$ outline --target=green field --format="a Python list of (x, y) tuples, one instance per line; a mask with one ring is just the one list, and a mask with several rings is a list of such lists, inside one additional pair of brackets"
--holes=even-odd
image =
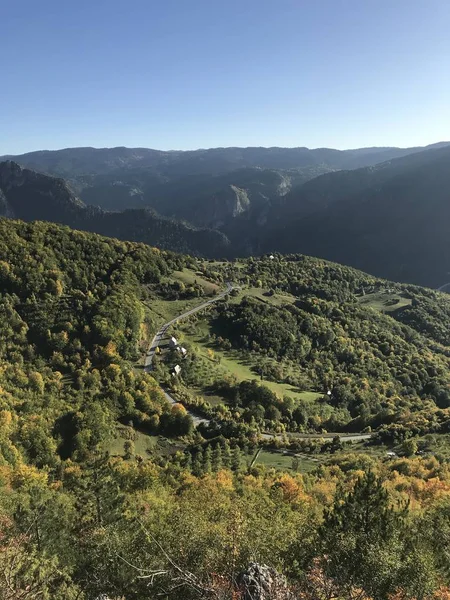
[(237, 305), (246, 295), (257, 299), (267, 304), (275, 306), (282, 306), (288, 304), (292, 304), (296, 301), (296, 297), (290, 294), (284, 293), (276, 293), (270, 296), (268, 289), (253, 287), (242, 289), (237, 296), (231, 296), (229, 302)]
[(150, 311), (157, 318), (161, 325), (166, 322), (169, 321), (183, 313), (201, 304), (205, 301), (203, 298), (195, 298), (187, 300), (167, 300), (155, 299), (150, 301), (146, 306)]
[(220, 286), (205, 279), (201, 274), (197, 273), (190, 269), (185, 269), (182, 271), (174, 271), (169, 278), (183, 282), (186, 285), (192, 285), (196, 283), (202, 287), (206, 295), (212, 295), (220, 290)]
[[(148, 457), (149, 453), (156, 448), (158, 440), (158, 436), (151, 436), (134, 430), (134, 437), (135, 451), (136, 455), (140, 455), (145, 458)], [(124, 448), (124, 442), (128, 439), (126, 431), (130, 429), (121, 425), (116, 428), (116, 435), (108, 442), (107, 451), (113, 456), (124, 456), (125, 453)]]
[[(385, 459), (389, 460), (387, 452), (394, 448), (383, 445), (371, 445), (363, 440), (345, 443), (342, 449), (332, 454), (326, 453), (309, 455), (302, 452), (295, 454), (298, 462), (298, 472), (306, 473), (321, 465), (332, 464), (337, 460), (344, 464), (348, 463), (351, 464), (360, 463), (362, 469), (370, 463), (370, 459), (377, 461)], [(258, 454), (255, 464), (263, 464), (270, 468), (287, 471), (293, 471), (293, 464), (294, 454), (286, 453), (284, 449), (272, 450), (264, 448)], [(441, 444), (441, 447), (448, 446), (448, 440), (435, 439), (440, 437), (435, 435), (430, 445), (434, 442)], [(340, 441), (345, 442), (343, 436)]]
[[(245, 361), (239, 352), (235, 350), (226, 351), (213, 348), (216, 369), (223, 372), (223, 374), (231, 374), (239, 381), (258, 379), (264, 385), (273, 391), (281, 398), (288, 395), (294, 399), (301, 399), (309, 401), (316, 400), (320, 393), (312, 391), (302, 391), (289, 384), (270, 381), (263, 378), (261, 381), (257, 374), (251, 370), (252, 365), (249, 361)], [(200, 355), (209, 360), (208, 352), (211, 348), (209, 346), (206, 338), (207, 330), (207, 324), (205, 321), (201, 332), (193, 335), (185, 331), (185, 338), (196, 350)]]
[(378, 311), (387, 313), (394, 312), (407, 306), (410, 306), (412, 302), (410, 298), (406, 298), (395, 292), (383, 291), (385, 292), (378, 292), (366, 294), (357, 298), (360, 304), (373, 308)]
[[(260, 464), (270, 468), (286, 471), (294, 471), (293, 466), (294, 455), (283, 454), (283, 451), (272, 451), (263, 449), (259, 453), (254, 465)], [(298, 466), (298, 472), (302, 472), (305, 473), (317, 468), (321, 462), (316, 458), (310, 458), (303, 455), (301, 456), (297, 456)]]
[[(158, 454), (167, 456), (183, 448), (182, 444), (167, 439), (160, 436), (149, 435), (133, 429), (135, 451), (135, 455), (140, 455), (143, 459), (148, 458), (152, 454)], [(124, 444), (128, 437), (129, 428), (124, 426), (118, 426), (114, 437), (108, 441), (105, 450), (109, 452), (111, 456), (119, 456), (123, 457), (125, 454)]]
[[(160, 325), (205, 302), (205, 297), (198, 297), (185, 300), (165, 300), (158, 298), (152, 299), (144, 303), (146, 309), (156, 322)], [(214, 295), (224, 287), (208, 281), (192, 270), (188, 269), (181, 271), (174, 271), (171, 276), (167, 278), (167, 281), (181, 281), (187, 285), (196, 283), (202, 286), (205, 296), (209, 296)]]

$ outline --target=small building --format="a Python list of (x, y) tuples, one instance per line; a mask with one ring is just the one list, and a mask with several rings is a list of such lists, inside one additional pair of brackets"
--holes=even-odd
[(272, 255), (269, 255), (269, 259), (272, 260), (276, 259), (275, 258), (274, 255), (270, 254)]
[(175, 337), (171, 336), (169, 340), (169, 347), (172, 348), (176, 348), (178, 345), (178, 343)]
[(183, 358), (185, 358), (187, 354), (187, 352), (186, 348), (182, 347), (183, 346), (178, 346), (177, 349), (177, 351), (181, 354)]
[(388, 451), (387, 454), (388, 457), (391, 458), (396, 458), (397, 456), (397, 454), (396, 453), (392, 451)]
[(177, 376), (179, 375), (181, 371), (181, 367), (177, 364), (176, 366), (175, 364), (172, 374), (173, 376)]

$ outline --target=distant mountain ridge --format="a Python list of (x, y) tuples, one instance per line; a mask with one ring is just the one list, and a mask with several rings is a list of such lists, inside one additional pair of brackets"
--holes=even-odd
[(300, 251), (354, 266), (383, 277), (438, 287), (450, 280), (450, 146), (411, 155), (366, 168), (323, 175), (306, 183), (286, 196), (283, 210), (270, 216), (270, 225), (258, 239), (261, 250), (275, 249), (281, 252)]
[[(405, 148), (367, 148), (347, 150), (269, 147), (217, 148), (188, 151), (165, 151), (143, 148), (128, 148), (122, 147), (97, 149), (88, 147), (33, 152), (10, 158), (27, 168), (66, 179), (74, 193), (86, 203), (108, 210), (120, 210), (150, 207), (171, 218), (186, 220), (198, 227), (219, 228), (229, 231), (235, 227), (234, 221), (245, 219), (259, 226), (265, 223), (271, 210), (277, 210), (282, 199), (292, 190), (317, 176), (338, 170), (365, 167), (422, 151), (421, 147)], [(443, 142), (426, 148), (439, 147)], [(237, 229), (243, 226), (237, 223)]]
[[(45, 219), (119, 238), (145, 242), (168, 249), (211, 257), (232, 257), (274, 252), (304, 253), (347, 264), (386, 278), (439, 288), (450, 280), (450, 145), (443, 142), (423, 149), (371, 148), (349, 151), (268, 148), (231, 148), (186, 152), (165, 152), (143, 149), (69, 149), (61, 151), (32, 153), (20, 159), (38, 163), (39, 168), (67, 173), (67, 182), (30, 171), (10, 162), (3, 169), (14, 173), (15, 189), (7, 190), (7, 178), (0, 182), (0, 214), (26, 219)], [(343, 169), (342, 164), (369, 163), (357, 169)], [(327, 164), (314, 164), (325, 157), (331, 161)], [(384, 162), (373, 162), (377, 159), (388, 157)], [(282, 159), (284, 168), (276, 168)]]
[(125, 167), (130, 168), (139, 167), (152, 168), (165, 175), (219, 174), (242, 168), (295, 169), (308, 166), (324, 164), (334, 169), (351, 169), (378, 163), (428, 149), (437, 148), (450, 142), (441, 142), (424, 147), (399, 148), (393, 147), (378, 147), (343, 150), (324, 148), (311, 149), (304, 147), (291, 148), (273, 147), (233, 147), (202, 149), (186, 151), (164, 151), (146, 148), (128, 148), (124, 147), (106, 148), (79, 147), (52, 151), (44, 150), (18, 155), (11, 155), (0, 157), (0, 161), (11, 159), (23, 165), (40, 171), (45, 170), (50, 174), (68, 177), (78, 174), (82, 175), (107, 173)]
[(149, 209), (129, 210), (116, 213), (103, 210), (97, 207), (87, 206), (76, 197), (64, 180), (25, 169), (13, 161), (0, 162), (0, 216), (21, 219), (27, 221), (40, 220), (56, 222), (75, 228), (133, 241), (140, 241), (163, 248), (191, 254), (224, 255), (228, 250), (228, 241), (225, 235), (218, 231), (196, 228), (188, 224), (162, 217)]

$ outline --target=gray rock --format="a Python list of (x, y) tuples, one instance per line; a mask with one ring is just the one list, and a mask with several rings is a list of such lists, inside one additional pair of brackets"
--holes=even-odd
[(261, 565), (257, 563), (250, 563), (247, 569), (240, 574), (237, 580), (237, 587), (243, 594), (243, 600), (293, 600), (294, 597), (284, 576), (280, 574), (274, 569), (265, 565)]

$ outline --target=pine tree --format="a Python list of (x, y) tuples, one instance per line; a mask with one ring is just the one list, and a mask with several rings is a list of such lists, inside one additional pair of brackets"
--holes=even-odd
[(190, 452), (186, 452), (188, 453), (185, 453), (183, 463), (184, 468), (188, 471), (192, 471), (192, 456)]
[(337, 491), (333, 508), (325, 513), (324, 521), (319, 531), (319, 545), (318, 549), (323, 561), (323, 568), (326, 575), (334, 580), (342, 591), (343, 597), (351, 597), (351, 590), (358, 588), (363, 589), (369, 597), (382, 600), (393, 594), (404, 582), (403, 570), (404, 550), (404, 540), (402, 534), (404, 512), (394, 510), (381, 480), (370, 471), (356, 482), (353, 490), (348, 493)]
[(201, 449), (199, 449), (194, 455), (192, 461), (192, 472), (195, 476), (200, 477), (203, 473), (203, 453)]
[(204, 450), (203, 457), (203, 473), (211, 473), (212, 469), (212, 451), (211, 446), (206, 446), (208, 447)]
[(223, 447), (222, 456), (222, 462), (224, 467), (229, 469), (230, 468), (231, 468), (232, 463), (232, 459), (231, 448), (229, 443), (228, 440), (226, 440)]
[(214, 448), (213, 452), (212, 453), (212, 467), (213, 471), (217, 472), (218, 471), (222, 468), (222, 449), (219, 443)]
[(366, 475), (358, 480), (350, 493), (344, 495), (340, 490), (336, 495), (333, 508), (325, 514), (322, 532), (326, 535), (332, 532), (352, 533), (362, 538), (385, 539), (391, 530), (397, 516), (390, 504), (388, 494), (383, 485), (381, 480), (376, 478), (373, 472), (369, 471)]
[(236, 446), (232, 451), (231, 464), (231, 469), (236, 472), (240, 470), (241, 466), (241, 453), (239, 447)]

